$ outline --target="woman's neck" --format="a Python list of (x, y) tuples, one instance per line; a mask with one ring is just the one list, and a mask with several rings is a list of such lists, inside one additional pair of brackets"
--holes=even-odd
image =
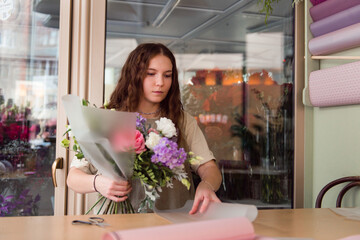
[(148, 119), (152, 119), (158, 117), (160, 113), (161, 109), (159, 105), (154, 105), (156, 106), (139, 106), (137, 110), (137, 112), (143, 116), (144, 117)]

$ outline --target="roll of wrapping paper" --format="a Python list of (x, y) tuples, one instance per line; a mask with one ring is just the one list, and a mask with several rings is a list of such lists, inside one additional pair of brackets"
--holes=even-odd
[(105, 240), (119, 240), (117, 239), (125, 240), (142, 239), (153, 240), (182, 240), (186, 239), (207, 240), (218, 240), (222, 239), (231, 240), (255, 240), (255, 234), (253, 226), (247, 218), (243, 217), (237, 217), (239, 218), (234, 218), (211, 220), (195, 222), (191, 222), (178, 224), (172, 224), (160, 226), (117, 231), (113, 232), (109, 232), (104, 235), (102, 239)]
[(327, 0), (310, 0), (310, 1), (313, 5), (314, 6), (326, 1)]
[(329, 16), (345, 10), (349, 8), (353, 7), (357, 5), (360, 5), (360, 0), (328, 0), (326, 1), (313, 7), (309, 8), (310, 14), (314, 22), (320, 20)]
[(351, 63), (342, 65), (326, 69), (314, 71), (310, 73), (309, 80), (309, 89), (310, 101), (313, 106), (321, 107), (325, 107), (343, 105), (360, 104), (360, 61)]
[(310, 30), (315, 38), (316, 37), (317, 37), (340, 29), (357, 23), (360, 23), (360, 5), (356, 5), (358, 6), (355, 6), (325, 18), (311, 24), (310, 25)]
[(360, 46), (360, 23), (352, 25), (317, 37), (310, 40), (308, 46), (310, 51), (312, 55), (321, 55), (334, 53), (345, 50)]

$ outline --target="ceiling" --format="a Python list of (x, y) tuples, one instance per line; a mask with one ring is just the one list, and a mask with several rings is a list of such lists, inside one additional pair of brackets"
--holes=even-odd
[[(180, 0), (159, 28), (152, 25), (161, 12), (173, 0), (107, 0), (107, 46), (106, 53), (108, 65), (112, 63), (118, 65), (122, 58), (117, 57), (125, 54), (127, 48), (132, 49), (138, 44), (144, 42), (160, 42), (165, 44), (176, 54), (227, 54), (236, 54), (243, 57), (246, 64), (273, 64), (275, 55), (279, 55), (279, 51), (282, 51), (279, 61), (293, 54), (293, 9), (290, 0), (281, 0), (277, 3), (273, 3), (274, 8), (273, 12), (268, 18), (265, 25), (265, 14), (259, 12), (262, 7), (257, 0)], [(38, 0), (34, 10), (50, 15), (48, 21), (48, 27), (58, 27), (59, 0)]]
[[(243, 52), (246, 45), (246, 37), (248, 33), (261, 32), (283, 32), (285, 36), (290, 37), (292, 43), (292, 12), (291, 1), (287, 0), (280, 0), (274, 8), (273, 14), (268, 19), (267, 24), (265, 24), (265, 14), (259, 13), (261, 6), (257, 5), (258, 0), (181, 0), (179, 3), (160, 27), (153, 27), (152, 23), (156, 18), (169, 0), (128, 1), (118, 0), (108, 0), (107, 15), (108, 20), (107, 29), (107, 34), (109, 38), (125, 37), (130, 38), (136, 38), (140, 42), (154, 41), (155, 40), (162, 42), (177, 52), (183, 52), (196, 53), (205, 52), (210, 53), (215, 52), (226, 53)], [(204, 49), (204, 45), (208, 46)]]

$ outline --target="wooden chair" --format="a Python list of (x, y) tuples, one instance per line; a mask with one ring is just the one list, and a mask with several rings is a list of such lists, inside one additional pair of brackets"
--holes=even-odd
[(322, 200), (326, 192), (333, 187), (337, 185), (342, 183), (349, 182), (347, 185), (345, 185), (339, 193), (337, 198), (336, 205), (337, 208), (341, 207), (342, 200), (346, 192), (352, 188), (356, 186), (360, 186), (360, 176), (352, 176), (348, 177), (343, 177), (330, 182), (324, 187), (322, 189), (319, 193), (316, 200), (315, 207), (316, 208), (321, 208), (321, 206)]

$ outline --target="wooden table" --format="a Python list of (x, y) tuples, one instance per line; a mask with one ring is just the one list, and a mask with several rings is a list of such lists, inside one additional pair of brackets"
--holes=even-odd
[(336, 214), (328, 208), (314, 209), (309, 209), (292, 209), (270, 210), (260, 210), (258, 215), (254, 223), (255, 232), (259, 235), (273, 237), (288, 237), (307, 238), (319, 240), (334, 240), (353, 235), (360, 235), (360, 221), (346, 219), (345, 217)]
[[(86, 225), (72, 225), (71, 222), (75, 219), (87, 220), (88, 216), (50, 216), (28, 217), (8, 217), (0, 218), (0, 240), (15, 240), (34, 239), (39, 240), (44, 239), (61, 240), (68, 239), (85, 240), (96, 239), (100, 240), (105, 232), (118, 230), (172, 224), (156, 214), (134, 214), (132, 215), (110, 215), (102, 216), (111, 226), (104, 228)], [(337, 215), (330, 210), (331, 209), (293, 209), (271, 210), (260, 210), (257, 218), (254, 222), (254, 226), (256, 234), (270, 237), (288, 237), (309, 238), (319, 240), (333, 240), (352, 235), (360, 234), (360, 221), (348, 220), (341, 216)]]

